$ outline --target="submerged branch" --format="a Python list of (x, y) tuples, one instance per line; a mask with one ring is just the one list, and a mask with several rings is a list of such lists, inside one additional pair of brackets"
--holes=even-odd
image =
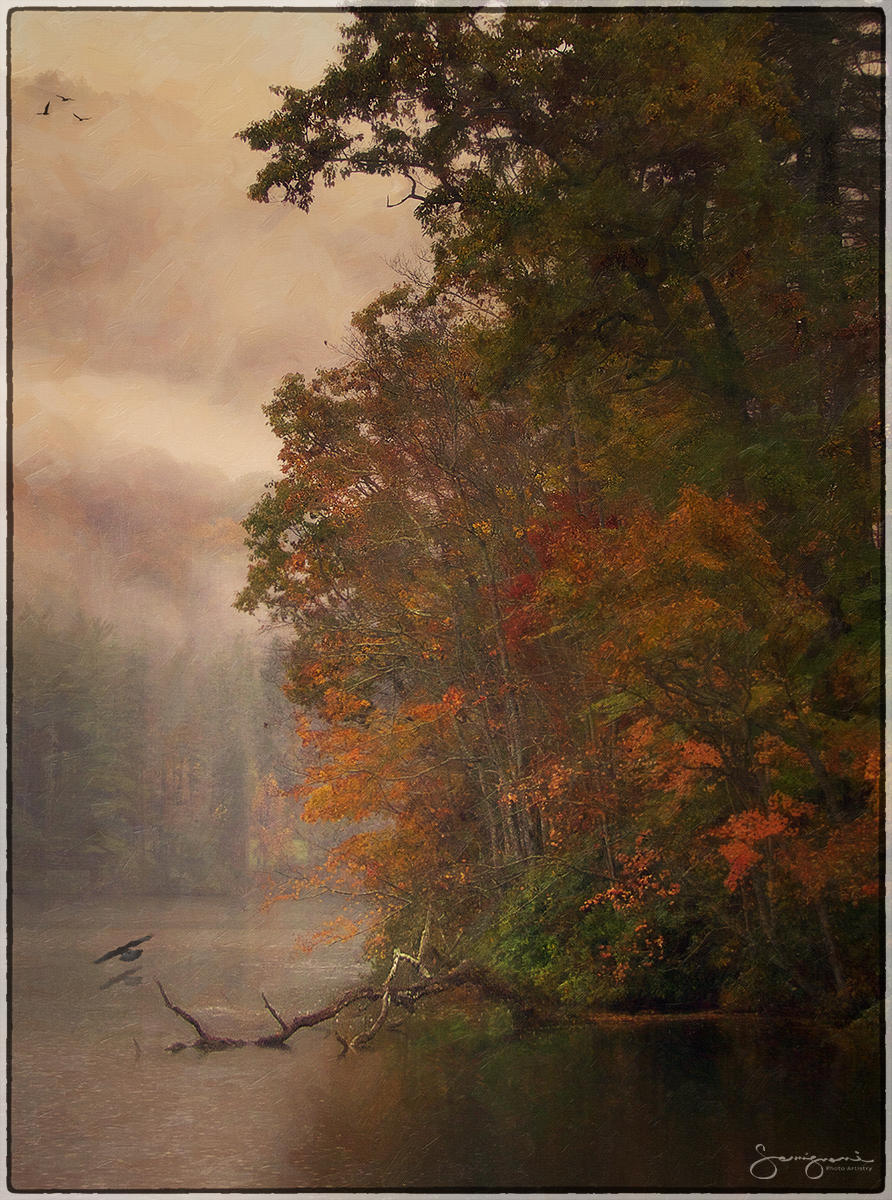
[[(376, 1018), (368, 1028), (347, 1039), (336, 1029), (335, 1035), (342, 1048), (342, 1054), (367, 1046), (382, 1028), (393, 1004), (412, 1011), (420, 1000), (455, 989), (470, 987), (492, 1000), (506, 1004), (511, 1010), (516, 1027), (522, 1029), (551, 1023), (554, 1015), (544, 1009), (538, 999), (515, 988), (501, 980), (485, 968), (466, 961), (435, 976), (429, 974), (420, 963), (420, 958), (396, 950), (390, 971), (383, 985), (350, 989), (327, 1005), (287, 1020), (274, 1009), (266, 996), (262, 994), (265, 1006), (280, 1026), (279, 1032), (246, 1040), (223, 1037), (208, 1032), (193, 1015), (171, 1001), (160, 981), (156, 981), (166, 1006), (194, 1028), (198, 1036), (190, 1047), (203, 1051), (227, 1049), (250, 1045), (261, 1047), (282, 1047), (298, 1030), (315, 1026), (334, 1019), (347, 1008), (362, 1002), (381, 1005)], [(397, 968), (403, 960), (413, 965), (420, 976), (415, 982), (402, 986), (395, 985)], [(166, 1047), (173, 1052), (190, 1048), (189, 1044), (179, 1042)]]

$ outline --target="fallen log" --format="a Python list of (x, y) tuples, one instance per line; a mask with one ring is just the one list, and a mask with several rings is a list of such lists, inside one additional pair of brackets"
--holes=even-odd
[[(251, 1039), (235, 1039), (211, 1033), (195, 1016), (172, 1002), (160, 980), (156, 981), (165, 1005), (193, 1028), (198, 1036), (192, 1043), (176, 1042), (166, 1048), (173, 1053), (190, 1048), (205, 1052), (237, 1048), (249, 1045), (270, 1048), (289, 1048), (286, 1043), (297, 1032), (332, 1020), (345, 1010), (357, 1004), (379, 1005), (378, 1014), (368, 1028), (348, 1038), (336, 1031), (342, 1054), (361, 1049), (369, 1045), (384, 1025), (392, 1006), (397, 1005), (412, 1012), (419, 1001), (454, 989), (471, 988), (485, 996), (508, 1006), (518, 1031), (553, 1023), (554, 1015), (538, 999), (511, 986), (480, 965), (465, 961), (436, 975), (428, 974), (418, 957), (396, 950), (389, 975), (379, 987), (359, 987), (348, 990), (332, 1002), (318, 1009), (298, 1015), (289, 1020), (281, 1016), (262, 992), (264, 1004), (279, 1026), (278, 1031)], [(421, 977), (408, 985), (396, 986), (397, 970), (405, 960), (414, 966)]]

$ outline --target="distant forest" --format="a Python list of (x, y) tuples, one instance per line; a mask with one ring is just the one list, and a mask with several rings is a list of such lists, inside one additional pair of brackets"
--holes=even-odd
[(287, 689), (297, 708), (306, 772), (293, 794), (307, 820), (359, 822), (335, 848), (315, 884), (375, 899), (366, 946), (384, 961), (426, 930), (444, 962), (468, 956), (571, 1005), (793, 1007), (852, 1017), (878, 998), (883, 594), (880, 243), (883, 108), (882, 17), (873, 9), (784, 8), (745, 11), (361, 9), (346, 27), (338, 60), (311, 89), (276, 87), (280, 108), (240, 135), (266, 157), (250, 195), (310, 208), (317, 188), (357, 174), (387, 177), (390, 204), (412, 204), (431, 254), (355, 318), (340, 367), (285, 379), (267, 408), (284, 466), (247, 518), (253, 560), (241, 607), (270, 613), (293, 630)]
[(255, 481), (230, 482), (220, 474), (199, 472), (155, 451), (129, 454), (115, 467), (97, 468), (68, 456), (59, 444), (16, 473), (16, 589), (13, 615), (11, 728), (13, 879), (16, 894), (232, 894), (275, 885), (280, 870), (290, 874), (308, 853), (293, 806), (281, 797), (273, 776), (288, 777), (289, 716), (281, 690), (281, 648), (228, 609), (245, 554), (238, 522)]

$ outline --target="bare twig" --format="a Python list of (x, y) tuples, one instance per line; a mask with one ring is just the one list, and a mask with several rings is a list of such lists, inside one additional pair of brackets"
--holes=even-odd
[(262, 998), (267, 1008), (280, 1026), (283, 1031), (288, 1030), (288, 1025), (275, 1009), (272, 1006), (264, 993), (261, 993)]

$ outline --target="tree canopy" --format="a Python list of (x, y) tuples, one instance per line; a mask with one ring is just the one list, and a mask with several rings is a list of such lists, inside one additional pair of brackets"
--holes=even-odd
[[(878, 233), (880, 31), (872, 11), (438, 11), (362, 9), (345, 29), (339, 59), (314, 89), (277, 88), (281, 109), (239, 135), (268, 157), (250, 194), (310, 207), (316, 186), (356, 173), (399, 177), (433, 248), (429, 272), (403, 281), (357, 316), (341, 367), (284, 380), (266, 411), (281, 444), (282, 472), (245, 521), (252, 560), (240, 607), (268, 609), (293, 629), (287, 689), (296, 706), (306, 772), (295, 793), (306, 819), (353, 822), (329, 861), (328, 876), (377, 900), (374, 948), (417, 933), (433, 912), (443, 954), (470, 946), (501, 969), (579, 1003), (825, 1002), (847, 1012), (869, 1001), (876, 986), (881, 610)], [(812, 61), (826, 68), (827, 89), (816, 87)]]

